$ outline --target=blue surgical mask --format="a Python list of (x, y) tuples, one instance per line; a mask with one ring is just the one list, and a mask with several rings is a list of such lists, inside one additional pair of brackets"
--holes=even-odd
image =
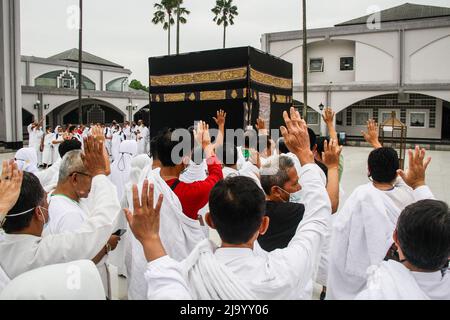
[(289, 202), (296, 203), (301, 203), (302, 198), (301, 195), (301, 191), (297, 191), (299, 192), (292, 193), (290, 194), (290, 198)]

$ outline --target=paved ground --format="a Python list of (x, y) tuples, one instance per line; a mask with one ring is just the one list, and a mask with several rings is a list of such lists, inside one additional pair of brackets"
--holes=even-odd
[[(349, 196), (354, 188), (369, 181), (367, 177), (367, 157), (371, 150), (370, 148), (354, 147), (345, 147), (343, 153), (345, 161), (344, 166), (344, 172), (342, 180), (342, 186), (345, 192), (344, 199)], [(446, 188), (446, 183), (450, 184), (450, 152), (446, 151), (428, 151), (427, 153), (432, 157), (432, 161), (427, 172), (426, 182), (430, 187), (437, 199), (443, 200), (450, 204), (450, 193)], [(119, 283), (120, 299), (126, 299), (127, 286), (125, 277), (119, 277)], [(218, 235), (213, 230), (209, 236), (215, 243), (219, 241)], [(0, 154), (0, 160), (8, 159), (14, 156), (13, 154)], [(317, 299), (321, 289), (316, 285), (314, 292), (314, 298)]]

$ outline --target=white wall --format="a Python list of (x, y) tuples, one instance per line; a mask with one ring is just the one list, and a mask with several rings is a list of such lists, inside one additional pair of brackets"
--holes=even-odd
[(355, 81), (367, 83), (369, 82), (386, 83), (398, 82), (395, 76), (398, 72), (394, 62), (394, 57), (374, 47), (358, 42), (356, 45), (356, 52)]
[[(106, 84), (112, 80), (117, 79), (117, 78), (128, 77), (128, 74), (124, 73), (114, 72), (108, 71), (104, 71), (103, 74), (103, 80), (105, 88), (103, 89), (106, 89)], [(148, 84), (144, 83), (142, 84), (146, 85)]]
[(20, 82), (22, 86), (25, 85), (26, 85), (26, 63), (21, 61), (20, 64)]
[(446, 82), (450, 81), (450, 27), (442, 28), (405, 31), (405, 82), (410, 83), (439, 82)]
[(30, 81), (31, 86), (35, 86), (35, 79), (44, 74), (54, 71), (62, 70), (67, 69), (63, 66), (59, 66), (42, 64), (34, 63), (30, 63)]
[(355, 43), (350, 41), (336, 40), (332, 40), (328, 41), (321, 41), (312, 43), (308, 45), (308, 69), (309, 67), (309, 58), (324, 58), (324, 72), (308, 72), (308, 79), (310, 84), (329, 84), (331, 81), (333, 84), (342, 83), (349, 83), (355, 81), (355, 71), (340, 71), (340, 57), (355, 57)]

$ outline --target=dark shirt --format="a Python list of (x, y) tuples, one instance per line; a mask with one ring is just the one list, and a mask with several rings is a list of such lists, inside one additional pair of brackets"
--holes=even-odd
[(303, 217), (305, 209), (304, 205), (302, 204), (287, 202), (278, 202), (266, 201), (266, 214), (270, 219), (268, 230), (264, 235), (259, 236), (258, 241), (261, 247), (268, 252), (281, 248), (285, 248), (294, 236), (298, 226)]

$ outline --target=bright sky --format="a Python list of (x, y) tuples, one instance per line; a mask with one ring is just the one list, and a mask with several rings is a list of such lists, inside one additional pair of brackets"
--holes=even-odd
[[(151, 21), (155, 0), (84, 0), (84, 33), (83, 50), (124, 66), (133, 72), (131, 79), (135, 78), (146, 84), (148, 83), (148, 57), (167, 54), (167, 34), (160, 25), (153, 25)], [(78, 46), (78, 29), (69, 27), (72, 22), (71, 8), (78, 5), (78, 0), (21, 0), (22, 54), (43, 57), (47, 57)], [(249, 45), (259, 49), (261, 33), (301, 29), (301, 0), (234, 0), (239, 12), (234, 25), (227, 30), (227, 47), (245, 46)], [(329, 27), (340, 22), (366, 15), (369, 8), (375, 6), (382, 10), (402, 4), (406, 2), (429, 5), (450, 7), (450, 0), (313, 0), (308, 0), (308, 28)], [(184, 0), (184, 6), (191, 11), (187, 24), (181, 27), (181, 52), (197, 51), (221, 48), (223, 29), (218, 27), (212, 20), (213, 16), (211, 9), (215, 4), (215, 0)], [(175, 27), (172, 39), (172, 52), (175, 52)]]

